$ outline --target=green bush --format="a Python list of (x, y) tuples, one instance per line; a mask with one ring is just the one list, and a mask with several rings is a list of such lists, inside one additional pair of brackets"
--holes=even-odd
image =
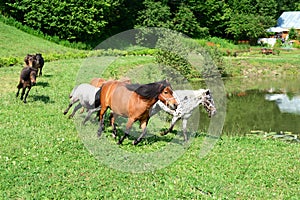
[(19, 64), (22, 64), (23, 59), (22, 58), (12, 57), (7, 57), (1, 58), (0, 56), (0, 67), (11, 66)]

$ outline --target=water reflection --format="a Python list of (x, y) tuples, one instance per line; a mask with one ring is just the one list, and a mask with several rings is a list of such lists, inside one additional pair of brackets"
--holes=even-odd
[(266, 100), (271, 101), (275, 101), (277, 105), (282, 113), (292, 113), (300, 115), (300, 97), (298, 96), (290, 97), (286, 94), (266, 94), (265, 97)]
[[(273, 77), (271, 78), (229, 78), (224, 80), (227, 96), (226, 118), (223, 130), (223, 134), (228, 135), (244, 135), (249, 133), (253, 130), (260, 130), (266, 132), (275, 132), (288, 131), (296, 134), (300, 133), (300, 77), (288, 77), (284, 78), (280, 77)], [(201, 124), (205, 125), (206, 118), (201, 116)]]

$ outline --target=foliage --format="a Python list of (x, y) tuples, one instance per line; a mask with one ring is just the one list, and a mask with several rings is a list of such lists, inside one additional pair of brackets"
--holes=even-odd
[[(188, 62), (187, 57), (191, 50), (184, 42), (184, 37), (180, 34), (176, 32), (166, 30), (164, 31), (162, 36), (158, 39), (157, 46), (156, 46), (159, 50), (155, 56), (156, 61), (162, 66), (162, 70), (164, 71), (168, 71), (170, 67), (175, 70), (176, 70), (186, 78), (192, 78), (199, 77), (200, 75), (192, 65)], [(166, 74), (173, 74), (170, 72), (166, 72)], [(170, 77), (171, 79), (174, 77)]]
[(100, 1), (72, 0), (67, 2), (65, 1), (54, 0), (50, 2), (38, 0), (16, 0), (15, 2), (7, 4), (13, 9), (10, 15), (27, 25), (44, 33), (50, 35), (55, 35), (62, 39), (73, 41), (81, 41), (85, 42), (98, 37), (105, 35), (105, 27), (108, 23), (108, 19), (113, 16), (114, 7), (119, 5), (119, 1), (102, 0)]
[(298, 38), (298, 34), (297, 30), (293, 27), (289, 30), (289, 39), (297, 39)]
[(249, 39), (251, 44), (256, 43), (257, 38), (262, 37), (264, 36), (266, 32), (265, 29), (275, 22), (270, 17), (260, 16), (252, 14), (247, 14), (249, 15), (243, 14), (234, 14), (231, 18), (229, 22), (228, 28), (226, 30), (227, 33), (233, 35), (233, 37), (235, 41)]
[(171, 13), (170, 9), (167, 5), (162, 2), (153, 2), (153, 0), (145, 0), (144, 3), (145, 9), (139, 11), (139, 16), (137, 20), (137, 24), (138, 23), (136, 27), (157, 27), (170, 28), (171, 24)]
[(232, 0), (228, 1), (218, 0), (201, 1), (189, 0), (181, 1), (167, 0), (163, 1), (151, 0), (119, 0), (115, 1), (109, 0), (101, 0), (97, 1), (87, 0), (74, 1), (76, 0), (64, 1), (54, 0), (49, 2), (40, 0), (17, 0), (13, 1), (7, 0), (3, 0), (0, 5), (2, 15), (11, 16), (24, 25), (26, 25), (46, 35), (50, 35), (52, 40), (67, 40), (71, 43), (75, 41), (87, 44), (87, 47), (95, 47), (103, 40), (117, 33), (137, 27), (160, 27), (167, 28), (181, 32), (193, 38), (202, 38), (213, 36), (229, 39), (233, 39), (236, 41), (240, 39), (254, 41), (258, 38), (265, 35), (265, 29), (276, 25), (276, 21), (283, 11), (288, 11), (299, 10), (300, 3), (295, 0), (290, 1), (272, 0)]
[(232, 12), (229, 6), (225, 1), (215, 0), (211, 0), (207, 1), (203, 1), (200, 3), (197, 1), (190, 1), (190, 5), (191, 9), (196, 17), (197, 21), (203, 26), (207, 27), (209, 31), (210, 35), (220, 37), (225, 37), (224, 32), (225, 34), (226, 23), (230, 18), (231, 12)]

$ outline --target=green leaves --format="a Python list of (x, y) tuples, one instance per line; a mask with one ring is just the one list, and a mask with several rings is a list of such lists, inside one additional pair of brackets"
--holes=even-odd
[(108, 1), (104, 0), (93, 2), (95, 1), (77, 1), (73, 0), (65, 2), (59, 0), (45, 1), (38, 0), (26, 1), (18, 0), (14, 3), (7, 4), (13, 7), (16, 13), (11, 13), (13, 17), (20, 19), (17, 15), (23, 16), (22, 21), (27, 25), (33, 28), (41, 30), (44, 33), (51, 35), (57, 35), (61, 39), (66, 39), (72, 41), (87, 41), (95, 38), (104, 37), (106, 25), (108, 24), (108, 16), (112, 15), (111, 11), (113, 11), (114, 7), (119, 5), (118, 1), (113, 3), (113, 4)]

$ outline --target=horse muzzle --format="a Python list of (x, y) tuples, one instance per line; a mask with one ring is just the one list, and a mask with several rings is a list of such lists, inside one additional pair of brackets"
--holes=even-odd
[(36, 84), (36, 82), (31, 82), (31, 86), (35, 86)]
[(217, 112), (214, 108), (212, 111), (211, 109), (208, 113), (208, 116), (211, 117), (217, 114)]
[(169, 103), (168, 106), (171, 110), (176, 110), (178, 106), (178, 104)]

